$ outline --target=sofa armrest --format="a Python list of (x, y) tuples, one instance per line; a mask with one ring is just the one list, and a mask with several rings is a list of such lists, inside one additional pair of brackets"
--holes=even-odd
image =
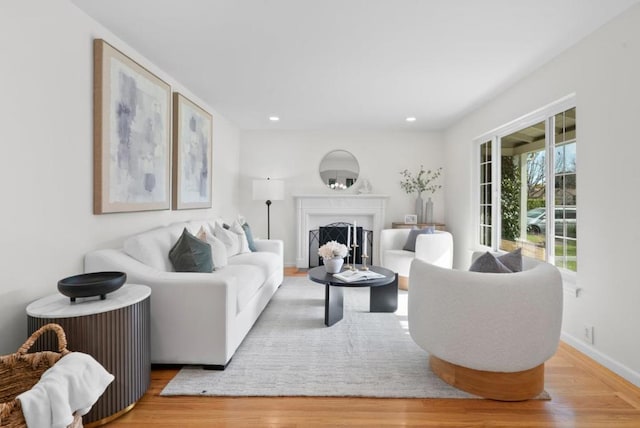
[[(237, 279), (232, 272), (224, 269), (210, 273), (174, 272), (161, 271), (146, 265), (129, 256), (121, 250), (110, 249), (92, 251), (85, 256), (84, 265), (85, 272), (106, 271), (124, 271), (127, 275), (127, 282), (147, 285), (152, 289), (151, 298), (151, 347), (153, 363), (173, 363), (183, 361), (182, 349), (190, 349), (190, 353), (202, 355), (202, 364), (217, 364), (226, 363), (232, 354), (228, 341), (236, 314), (237, 290)], [(208, 340), (193, 340), (206, 336)], [(217, 344), (212, 350), (211, 344)]]
[(254, 242), (257, 250), (260, 251), (271, 252), (283, 257), (284, 253), (284, 245), (282, 240), (255, 239)]

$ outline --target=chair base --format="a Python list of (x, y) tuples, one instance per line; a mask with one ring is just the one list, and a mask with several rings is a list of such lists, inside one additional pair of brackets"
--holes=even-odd
[(457, 365), (430, 355), (430, 366), (433, 372), (450, 385), (467, 392), (486, 398), (502, 401), (521, 401), (534, 398), (542, 392), (544, 387), (544, 364), (519, 372), (495, 372), (476, 370)]
[(405, 276), (398, 275), (398, 288), (402, 290), (408, 291), (409, 282), (409, 278)]

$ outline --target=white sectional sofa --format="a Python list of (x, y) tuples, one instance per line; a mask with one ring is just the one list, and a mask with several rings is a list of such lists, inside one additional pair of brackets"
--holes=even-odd
[(123, 249), (104, 249), (91, 252), (85, 256), (85, 272), (106, 271), (122, 271), (127, 273), (127, 282), (147, 285), (152, 288), (151, 301), (151, 361), (156, 364), (193, 364), (222, 369), (228, 364), (236, 350), (283, 280), (283, 242), (278, 240), (255, 240), (256, 251), (229, 256), (227, 265), (210, 273), (175, 272), (168, 257), (169, 251), (186, 227), (192, 234), (196, 234), (202, 225), (213, 232), (213, 222), (195, 221), (162, 227), (130, 237), (124, 241)]

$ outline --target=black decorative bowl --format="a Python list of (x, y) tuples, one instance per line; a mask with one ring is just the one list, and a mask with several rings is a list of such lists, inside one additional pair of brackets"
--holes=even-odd
[(77, 275), (65, 278), (58, 281), (58, 289), (60, 293), (70, 298), (71, 302), (75, 302), (75, 298), (84, 297), (100, 296), (101, 300), (105, 299), (107, 294), (120, 288), (126, 281), (126, 272), (96, 272)]

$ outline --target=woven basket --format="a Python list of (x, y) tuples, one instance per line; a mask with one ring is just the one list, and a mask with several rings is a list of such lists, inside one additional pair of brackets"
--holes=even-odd
[[(20, 402), (15, 398), (20, 394), (30, 389), (37, 383), (44, 372), (55, 364), (63, 356), (71, 352), (66, 348), (67, 344), (65, 333), (61, 326), (57, 324), (47, 324), (42, 327), (32, 334), (22, 346), (13, 354), (0, 356), (0, 427), (17, 428), (23, 428), (27, 426), (21, 410)], [(58, 352), (46, 351), (31, 353), (27, 353), (36, 340), (47, 331), (53, 331), (57, 335), (58, 343)], [(70, 428), (82, 428), (82, 417), (76, 414)]]

